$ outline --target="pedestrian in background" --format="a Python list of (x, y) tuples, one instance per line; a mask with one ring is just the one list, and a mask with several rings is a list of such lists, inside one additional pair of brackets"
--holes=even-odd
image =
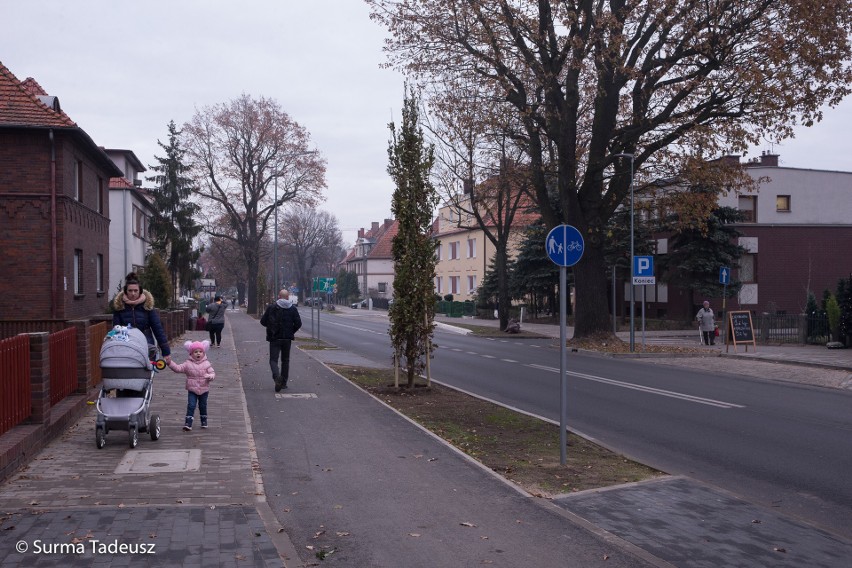
[(208, 321), (209, 327), (210, 344), (221, 348), (221, 336), (225, 321), (225, 313), (227, 308), (223, 301), (221, 296), (216, 296), (213, 303), (207, 306), (206, 310), (209, 315)]
[(699, 328), (702, 336), (703, 345), (715, 345), (715, 318), (714, 313), (708, 300), (703, 301), (703, 306), (698, 312), (696, 318), (699, 324)]
[(289, 377), (289, 361), (291, 344), (295, 334), (300, 328), (302, 324), (298, 310), (289, 299), (289, 293), (288, 289), (282, 289), (276, 302), (268, 306), (260, 320), (261, 325), (266, 326), (266, 339), (269, 343), (269, 363), (275, 385), (275, 392), (286, 389)]
[(169, 360), (169, 366), (172, 371), (186, 375), (186, 382), (185, 387), (188, 392), (188, 398), (185, 422), (182, 430), (191, 431), (196, 405), (200, 413), (201, 428), (206, 429), (208, 425), (207, 403), (210, 383), (215, 377), (215, 371), (207, 358), (206, 353), (210, 345), (208, 340), (202, 341), (187, 341), (184, 345), (189, 354), (189, 359), (180, 365)]

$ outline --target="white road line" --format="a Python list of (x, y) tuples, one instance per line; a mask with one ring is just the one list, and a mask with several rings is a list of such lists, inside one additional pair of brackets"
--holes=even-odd
[(496, 357), (495, 356), (484, 354), (486, 355), (482, 355), (483, 358), (490, 359), (496, 359)]
[[(745, 408), (745, 406), (737, 404), (675, 392), (611, 379), (569, 371), (566, 374), (583, 379), (649, 393), (707, 405), (726, 409), (739, 408)], [(559, 369), (550, 367), (533, 364), (526, 365), (526, 366), (546, 371), (559, 373)]]
[(518, 361), (509, 359), (501, 359), (501, 361), (509, 363), (518, 363)]

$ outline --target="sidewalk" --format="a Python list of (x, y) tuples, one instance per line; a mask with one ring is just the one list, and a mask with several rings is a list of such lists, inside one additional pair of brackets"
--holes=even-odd
[[(96, 449), (94, 433), (96, 410), (90, 405), (86, 415), (32, 459), (30, 463), (0, 487), (0, 566), (233, 566), (280, 567), (282, 563), (273, 538), (264, 525), (258, 500), (258, 482), (252, 474), (255, 465), (233, 337), (225, 332), (221, 349), (211, 348), (209, 356), (218, 375), (212, 386), (210, 428), (182, 432), (186, 405), (185, 376), (166, 369), (155, 376), (151, 411), (161, 415), (161, 439), (152, 442), (148, 434), (141, 434), (137, 448), (129, 449), (127, 432), (110, 430), (104, 449)], [(207, 332), (189, 332), (172, 346), (177, 361), (185, 360), (184, 340), (206, 338)], [(115, 552), (123, 544), (126, 553)]]
[[(208, 353), (218, 373), (211, 396), (210, 429), (182, 432), (185, 403), (184, 377), (167, 370), (156, 376), (152, 410), (162, 416), (162, 436), (155, 442), (144, 436), (136, 449), (129, 449), (125, 432), (111, 431), (104, 449), (94, 447), (94, 409), (0, 487), (0, 566), (242, 566), (295, 568), (319, 563), (306, 545), (337, 542), (340, 551), (321, 563), (330, 566), (472, 566), (603, 567), (756, 565), (831, 567), (852, 555), (852, 545), (822, 531), (782, 517), (683, 477), (584, 493), (549, 501), (529, 496), (358, 389), (320, 363), (334, 358), (346, 360), (346, 352), (293, 349), (290, 390), (274, 397), (289, 435), (275, 442), (281, 463), (273, 463), (288, 484), (280, 495), (266, 495), (251, 425), (263, 417), (248, 416), (244, 389), (251, 383), (269, 384), (266, 361), (254, 361), (265, 346), (256, 338), (256, 322), (241, 312), (228, 311), (222, 348)], [(205, 338), (206, 332), (191, 332), (172, 348), (178, 361), (184, 360), (183, 340)], [(240, 344), (240, 357), (251, 354), (251, 361), (237, 360), (241, 326), (255, 335)]]

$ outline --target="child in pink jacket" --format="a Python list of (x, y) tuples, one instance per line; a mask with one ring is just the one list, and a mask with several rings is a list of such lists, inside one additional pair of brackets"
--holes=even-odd
[(202, 428), (208, 428), (207, 403), (210, 382), (215, 378), (215, 372), (211, 364), (207, 359), (206, 353), (210, 345), (208, 340), (202, 341), (187, 341), (184, 345), (190, 356), (188, 360), (181, 364), (177, 364), (173, 361), (169, 361), (169, 367), (175, 372), (186, 374), (186, 388), (188, 392), (188, 401), (185, 422), (183, 430), (189, 432), (192, 428), (193, 418), (196, 406), (198, 404)]

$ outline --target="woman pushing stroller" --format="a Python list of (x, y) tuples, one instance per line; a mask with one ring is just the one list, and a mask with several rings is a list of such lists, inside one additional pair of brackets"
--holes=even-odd
[(153, 347), (155, 337), (166, 363), (170, 362), (170, 347), (159, 316), (154, 307), (154, 297), (150, 292), (141, 288), (140, 280), (135, 272), (129, 272), (125, 278), (125, 284), (121, 292), (116, 295), (112, 303), (114, 309), (113, 316), (113, 325), (130, 326), (143, 332), (149, 345)]

